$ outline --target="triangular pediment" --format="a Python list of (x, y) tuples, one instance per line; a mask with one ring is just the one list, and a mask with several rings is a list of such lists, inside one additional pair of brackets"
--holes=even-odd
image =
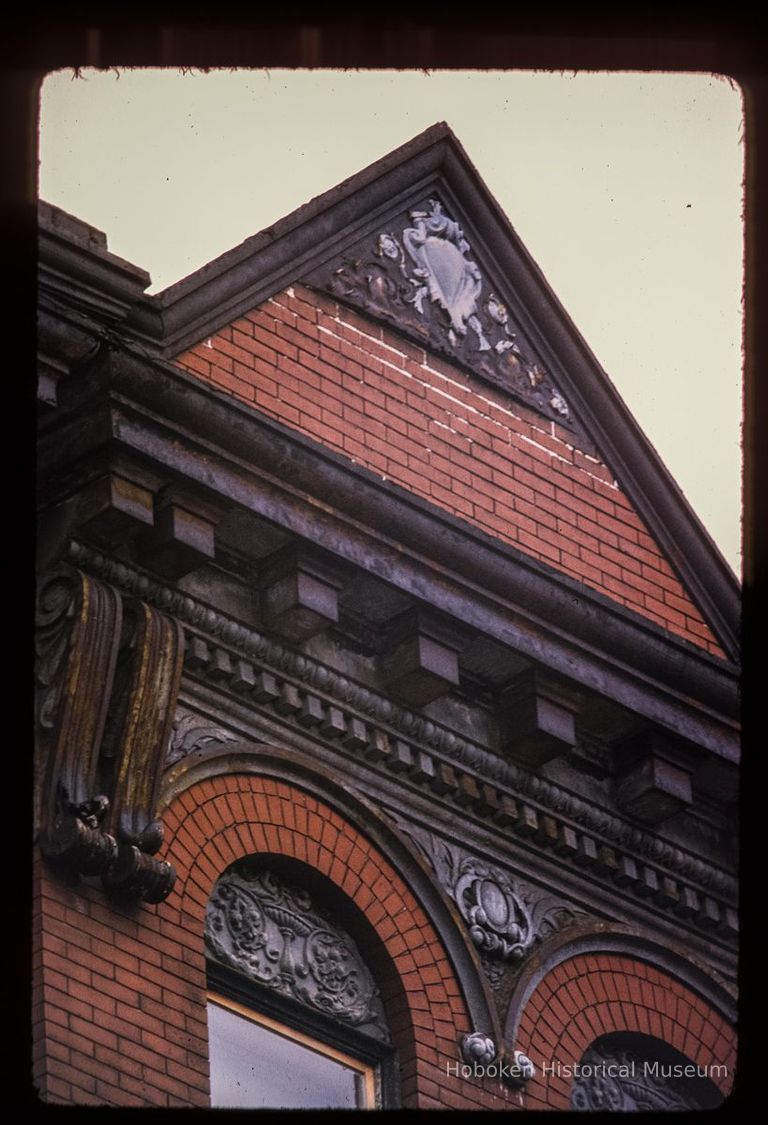
[[(600, 462), (618, 484), (654, 542), (654, 548), (673, 569), (729, 657), (738, 653), (739, 589), (734, 576), (551, 289), (448, 126), (441, 123), (160, 294), (142, 299), (129, 317), (128, 329), (167, 359), (174, 361), (297, 284), (324, 295), (447, 362), (459, 383), (463, 371), (469, 384), (479, 382), (502, 394), (512, 409), (519, 403), (571, 445), (571, 456)], [(199, 362), (207, 369), (209, 356), (202, 355)]]

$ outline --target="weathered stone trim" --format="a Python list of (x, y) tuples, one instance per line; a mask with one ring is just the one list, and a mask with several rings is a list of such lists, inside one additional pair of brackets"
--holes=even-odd
[[(735, 881), (729, 875), (572, 794), (421, 716), (400, 706), (314, 660), (240, 624), (183, 593), (164, 586), (131, 567), (76, 543), (70, 551), (76, 562), (176, 616), (188, 627), (184, 667), (191, 675), (248, 698), (259, 708), (269, 708), (290, 724), (295, 724), (375, 765), (407, 775), (408, 779), (477, 813), (517, 836), (532, 838), (567, 861), (633, 890), (637, 895), (711, 930), (715, 928), (732, 935), (736, 932)], [(216, 637), (232, 648), (210, 642)], [(712, 894), (727, 899), (728, 903), (716, 901)]]

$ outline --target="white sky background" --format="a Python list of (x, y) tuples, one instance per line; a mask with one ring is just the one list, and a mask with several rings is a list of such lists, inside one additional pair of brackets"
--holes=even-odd
[(176, 69), (54, 72), (42, 85), (40, 128), (40, 196), (106, 232), (110, 250), (151, 272), (153, 292), (160, 291), (394, 149), (438, 120), (450, 125), (537, 264), (729, 563), (740, 575), (742, 312), (742, 99), (729, 80), (711, 75), (445, 71), (248, 70), (181, 73)]

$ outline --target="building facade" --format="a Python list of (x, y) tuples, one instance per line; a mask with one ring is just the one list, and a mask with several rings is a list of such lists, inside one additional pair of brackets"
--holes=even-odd
[(117, 1106), (345, 1106), (474, 1109), (630, 1109), (714, 1107), (730, 1092), (735, 1074), (737, 931), (735, 825), (738, 767), (738, 586), (446, 125), (440, 125), (162, 293), (146, 297), (147, 273), (109, 253), (104, 235), (51, 206), (41, 205), (39, 345), (39, 592), (37, 613), (34, 955), (34, 1080), (44, 1101)]

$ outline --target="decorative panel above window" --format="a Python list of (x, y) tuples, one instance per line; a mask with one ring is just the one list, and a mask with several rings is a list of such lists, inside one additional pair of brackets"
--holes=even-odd
[(650, 1036), (633, 1033), (613, 1033), (596, 1040), (587, 1050), (578, 1065), (571, 1095), (571, 1108), (583, 1111), (631, 1112), (646, 1111), (664, 1112), (714, 1109), (722, 1102), (722, 1097), (707, 1067), (697, 1065), (667, 1044)]
[(234, 865), (219, 879), (208, 904), (205, 937), (208, 955), (251, 980), (341, 1024), (386, 1044), (389, 1040), (382, 1003), (375, 983), (352, 937), (315, 903), (304, 888), (291, 884), (271, 871), (263, 870), (246, 860)]

